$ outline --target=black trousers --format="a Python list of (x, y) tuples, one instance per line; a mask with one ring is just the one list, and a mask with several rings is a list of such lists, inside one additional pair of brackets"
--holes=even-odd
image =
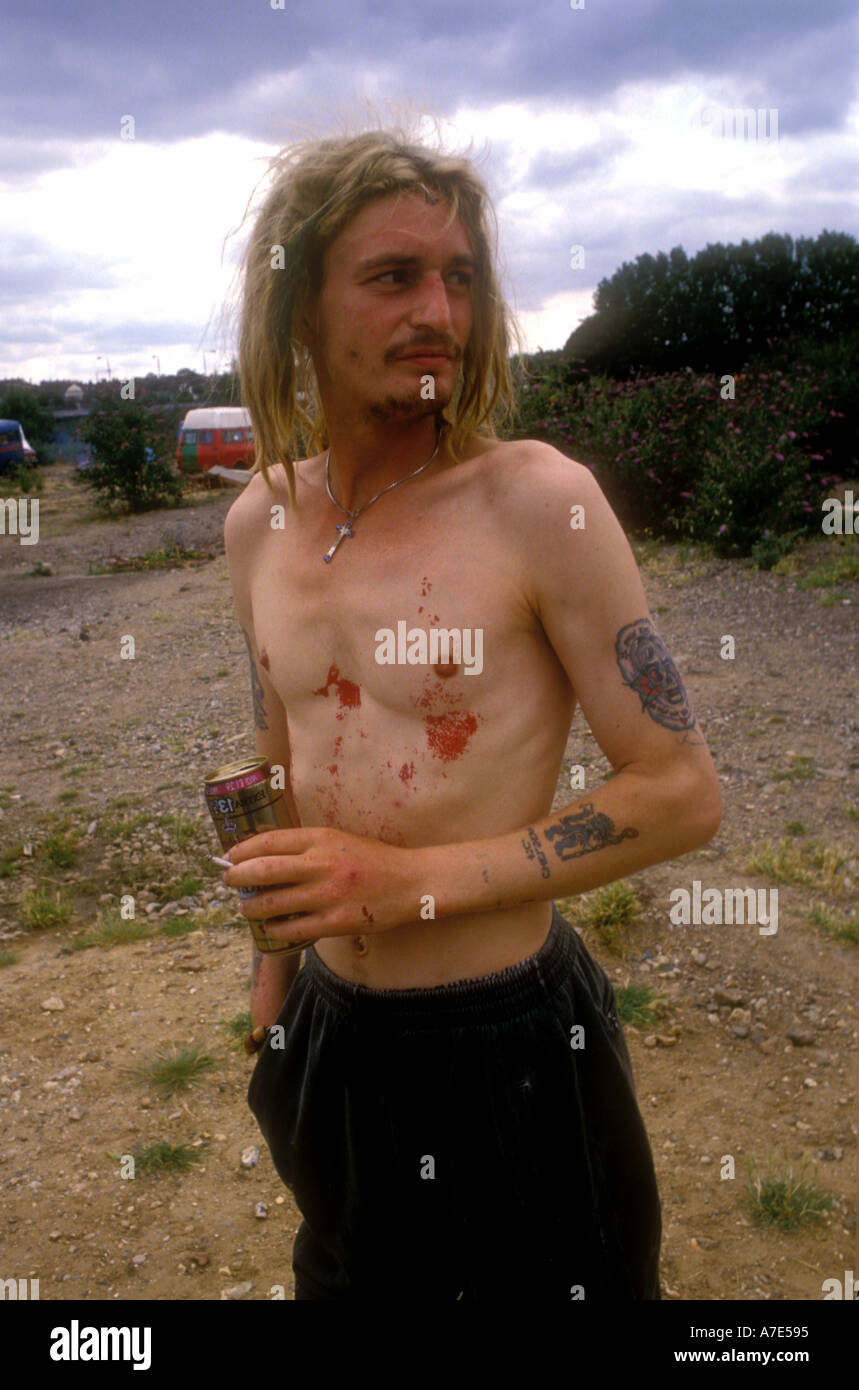
[(423, 990), (370, 990), (333, 975), (310, 947), (277, 1021), (284, 1031), (271, 1033), (252, 1074), (248, 1098), (277, 1168), (303, 1215), (292, 1255), (297, 1299), (403, 1301), (658, 1300), (661, 1211), (651, 1153), (635, 1095), (631, 1064), (609, 979), (555, 907), (549, 936), (538, 954), (491, 976)]

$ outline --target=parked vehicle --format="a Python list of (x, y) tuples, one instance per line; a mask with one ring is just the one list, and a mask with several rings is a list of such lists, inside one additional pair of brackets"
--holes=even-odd
[(249, 413), (245, 408), (235, 407), (194, 408), (187, 413), (180, 429), (177, 451), (177, 464), (180, 471), (190, 473), (209, 470), (212, 466), (251, 468), (254, 461), (254, 445)]
[(33, 465), (38, 462), (36, 453), (27, 441), (20, 423), (14, 420), (0, 419), (0, 472), (9, 471), (21, 463)]

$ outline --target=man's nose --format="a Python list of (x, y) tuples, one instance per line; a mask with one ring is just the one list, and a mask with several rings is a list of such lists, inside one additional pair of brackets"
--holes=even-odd
[(450, 328), (452, 323), (448, 293), (443, 277), (439, 274), (432, 274), (424, 277), (421, 281), (416, 297), (416, 302), (410, 314), (410, 319), (413, 326), (427, 325), (439, 329)]

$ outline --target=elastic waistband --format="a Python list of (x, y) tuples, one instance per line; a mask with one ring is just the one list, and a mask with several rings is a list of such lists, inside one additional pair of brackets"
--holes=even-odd
[(372, 989), (346, 980), (330, 971), (311, 946), (306, 952), (304, 969), (313, 988), (338, 1012), (357, 1011), (363, 1023), (378, 1022), (380, 1026), (431, 1029), (507, 1021), (514, 1015), (526, 1013), (545, 1002), (569, 976), (570, 968), (580, 947), (578, 936), (553, 904), (553, 915), (547, 940), (537, 953), (495, 974), (425, 989)]

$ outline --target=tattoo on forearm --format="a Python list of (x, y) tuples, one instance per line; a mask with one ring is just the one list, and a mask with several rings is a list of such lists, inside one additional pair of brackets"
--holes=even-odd
[(624, 682), (636, 691), (642, 703), (642, 707), (653, 720), (671, 730), (686, 731), (694, 728), (696, 721), (680, 675), (663, 641), (656, 633), (649, 619), (644, 618), (625, 626), (619, 632), (616, 643), (617, 659)]
[(537, 833), (533, 827), (527, 827), (529, 839), (521, 842), (527, 858), (532, 861), (536, 860), (540, 865), (542, 878), (547, 878), (551, 876), (551, 871), (544, 851)]
[(561, 817), (559, 823), (544, 830), (545, 839), (553, 843), (553, 847), (561, 860), (569, 860), (619, 843), (626, 838), (638, 838), (639, 830), (629, 827), (618, 833), (611, 818), (603, 812), (595, 812), (592, 803), (585, 803), (578, 809)]
[(252, 988), (257, 985), (261, 965), (263, 957), (257, 948), (255, 944), (252, 944)]
[(253, 656), (250, 640), (246, 632), (242, 629), (248, 653), (255, 727), (260, 730), (267, 730), (268, 726), (264, 706), (264, 692)]

